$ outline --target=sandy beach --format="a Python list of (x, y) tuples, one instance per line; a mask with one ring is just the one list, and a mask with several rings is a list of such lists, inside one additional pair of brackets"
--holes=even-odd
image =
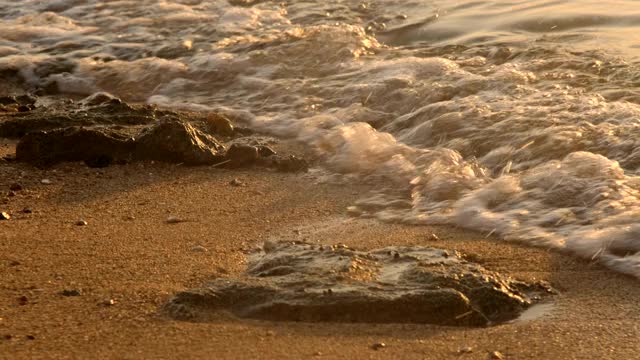
[[(0, 163), (1, 210), (11, 212), (12, 220), (0, 222), (0, 359), (158, 358), (261, 359), (301, 358), (446, 359), (486, 359), (497, 355), (509, 359), (634, 359), (640, 349), (640, 310), (637, 305), (640, 293), (637, 280), (556, 252), (510, 244), (491, 237), (451, 227), (408, 226), (347, 217), (346, 209), (367, 186), (319, 184), (308, 173), (279, 173), (256, 169), (234, 170), (153, 163), (141, 163), (92, 169), (78, 163), (66, 163), (43, 171), (25, 164)], [(330, 244), (343, 243), (362, 250), (389, 245), (424, 245), (461, 251), (489, 269), (505, 273), (522, 280), (546, 280), (559, 292), (525, 319), (487, 328), (466, 328), (397, 324), (345, 324), (274, 322), (240, 319), (224, 314), (209, 322), (176, 321), (161, 314), (158, 308), (178, 291), (203, 285), (209, 279), (232, 276), (243, 271), (247, 252), (269, 239), (300, 240)], [(3, 156), (14, 151), (15, 142), (5, 140), (0, 148)], [(170, 215), (187, 221), (175, 224), (165, 223)], [(79, 296), (62, 296), (63, 290), (78, 290)], [(24, 189), (10, 193), (9, 185), (19, 183)], [(382, 342), (387, 346), (376, 351), (371, 345)], [(240, 180), (245, 186), (229, 185), (234, 178)], [(75, 224), (84, 219), (86, 227)]]

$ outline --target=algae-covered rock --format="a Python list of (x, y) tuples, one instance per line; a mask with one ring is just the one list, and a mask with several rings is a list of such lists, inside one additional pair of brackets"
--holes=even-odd
[(526, 284), (487, 270), (478, 265), (465, 261), (457, 254), (438, 249), (419, 247), (391, 247), (367, 252), (357, 251), (344, 246), (324, 246), (301, 243), (265, 243), (263, 250), (251, 256), (246, 273), (237, 279), (219, 279), (202, 288), (179, 293), (164, 306), (164, 310), (173, 317), (184, 319), (203, 317), (217, 311), (229, 311), (240, 317), (274, 320), (320, 322), (418, 323), (464, 326), (482, 326), (515, 318), (532, 303), (532, 298), (550, 290), (541, 284)]

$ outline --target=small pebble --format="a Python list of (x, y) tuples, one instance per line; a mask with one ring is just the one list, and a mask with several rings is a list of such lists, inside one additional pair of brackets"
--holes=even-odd
[(35, 340), (35, 336), (31, 335), (26, 335), (26, 339), (29, 340)]
[(505, 357), (501, 352), (497, 351), (494, 351), (489, 353), (489, 359), (500, 360), (505, 359)]
[(10, 185), (9, 188), (12, 191), (19, 191), (23, 190), (23, 187), (18, 183), (14, 183)]
[(386, 347), (386, 344), (381, 342), (377, 343), (375, 343), (370, 347), (374, 350), (379, 350)]
[(61, 292), (62, 297), (63, 296), (70, 297), (80, 296), (81, 295), (80, 291), (74, 289), (72, 290), (68, 290), (66, 289)]
[(1, 212), (0, 215), (0, 220), (10, 220), (11, 218), (10, 214), (7, 212)]
[(199, 252), (203, 253), (204, 252), (208, 252), (208, 249), (202, 246), (199, 245), (192, 248), (191, 251), (195, 252)]
[(186, 220), (178, 218), (179, 217), (174, 216), (170, 216), (166, 219), (166, 223), (171, 224), (175, 224), (185, 222)]
[(105, 300), (102, 304), (105, 306), (112, 306), (116, 304), (116, 301), (113, 299), (108, 299), (110, 300)]
[(21, 305), (26, 305), (28, 302), (28, 298), (26, 296), (22, 296), (18, 298), (18, 303)]
[(434, 233), (431, 233), (427, 238), (429, 239), (427, 240), (438, 241), (441, 239)]
[(237, 179), (233, 179), (229, 184), (232, 186), (236, 186), (237, 187), (246, 185), (243, 182)]
[(52, 181), (48, 179), (43, 179), (42, 178), (41, 183), (47, 185), (52, 184)]
[(79, 220), (75, 223), (75, 225), (80, 226), (86, 226), (89, 224), (84, 220), (81, 219)]
[(26, 214), (31, 214), (33, 212), (32, 209), (28, 208), (25, 208), (21, 211)]
[(464, 354), (471, 353), (473, 352), (473, 348), (469, 346), (467, 346), (459, 349), (458, 352), (460, 354)]

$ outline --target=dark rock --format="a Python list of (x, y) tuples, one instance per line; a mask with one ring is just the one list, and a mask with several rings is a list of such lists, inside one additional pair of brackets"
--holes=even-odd
[(27, 335), (24, 337), (28, 340), (35, 340), (35, 336), (33, 335)]
[(12, 162), (16, 161), (16, 156), (13, 154), (10, 154), (3, 156), (2, 159), (7, 162)]
[(132, 139), (121, 133), (105, 128), (93, 128), (72, 127), (49, 131), (41, 131), (30, 133), (22, 138), (16, 148), (16, 157), (18, 161), (26, 162), (42, 166), (46, 166), (66, 161), (84, 161), (91, 165), (109, 163), (116, 161), (127, 161), (134, 147), (134, 143)]
[(77, 226), (86, 226), (89, 224), (84, 220), (79, 220), (74, 224)]
[(276, 155), (276, 151), (271, 148), (270, 147), (265, 145), (262, 145), (257, 147), (260, 157), (266, 158), (271, 156)]
[(64, 289), (60, 294), (63, 296), (68, 297), (72, 297), (81, 296), (81, 294), (79, 290), (74, 290), (76, 289), (70, 290)]
[(207, 125), (210, 131), (216, 134), (219, 134), (225, 136), (230, 136), (234, 134), (234, 127), (231, 122), (228, 118), (221, 114), (216, 113), (212, 113), (207, 116)]
[(229, 167), (238, 167), (246, 165), (254, 164), (258, 160), (259, 156), (258, 149), (254, 146), (239, 144), (233, 144), (227, 151), (226, 158), (229, 162)]
[(12, 183), (9, 187), (10, 190), (13, 191), (19, 191), (23, 190), (23, 188), (21, 184), (17, 183)]
[(273, 167), (275, 167), (278, 171), (287, 172), (304, 172), (308, 171), (309, 165), (307, 161), (303, 159), (299, 158), (294, 155), (291, 155), (287, 157), (274, 156), (270, 159)]
[(9, 105), (18, 104), (18, 103), (15, 97), (13, 96), (0, 96), (0, 105)]
[(379, 350), (386, 347), (386, 344), (384, 343), (376, 343), (372, 344), (371, 348), (374, 350)]
[(133, 106), (125, 103), (105, 93), (97, 93), (77, 103), (61, 102), (36, 108), (32, 105), (24, 104), (30, 107), (31, 111), (15, 113), (0, 122), (0, 137), (11, 138), (19, 138), (31, 132), (50, 130), (76, 126), (111, 125), (145, 125), (156, 121), (158, 115), (162, 113), (150, 105), (139, 105)]
[[(230, 311), (239, 317), (286, 321), (331, 322), (408, 323), (424, 323), (463, 326), (481, 326), (514, 319), (537, 298), (550, 289), (540, 284), (526, 284), (487, 270), (476, 264), (467, 262), (459, 255), (446, 257), (443, 250), (420, 247), (394, 247), (365, 252), (353, 250), (345, 246), (324, 247), (310, 244), (285, 242), (267, 243), (259, 253), (251, 255), (245, 275), (235, 279), (217, 279), (204, 288), (180, 292), (164, 306), (164, 310), (173, 317), (184, 319), (205, 318), (209, 312)], [(390, 254), (401, 253), (398, 258)]]
[(26, 296), (22, 296), (18, 298), (18, 301), (19, 305), (27, 305), (29, 301), (27, 297)]
[(25, 208), (21, 211), (26, 214), (31, 214), (33, 212), (32, 209), (28, 208)]
[(129, 135), (113, 128), (97, 127), (88, 128), (78, 127), (71, 127), (57, 130), (32, 132), (22, 138), (16, 147), (16, 154), (17, 160), (41, 166), (46, 166), (65, 161), (83, 161), (90, 167), (98, 168), (107, 166), (113, 163), (123, 163), (133, 160), (151, 160), (192, 165), (210, 165), (220, 163), (224, 158), (222, 154), (224, 147), (213, 138), (201, 132), (190, 125), (177, 120), (170, 119), (162, 121), (142, 131), (140, 137), (136, 140)]
[(222, 153), (224, 150), (224, 146), (217, 142), (217, 140), (195, 128), (187, 123), (171, 119), (166, 119), (154, 126), (146, 129), (140, 136), (136, 142), (135, 151), (135, 159), (142, 160), (152, 160), (176, 163), (183, 163), (187, 165), (211, 165), (219, 163), (224, 160)]
[(26, 106), (30, 108), (35, 106), (37, 99), (31, 95), (23, 94), (25, 95), (11, 96), (0, 96), (0, 105), (11, 105)]

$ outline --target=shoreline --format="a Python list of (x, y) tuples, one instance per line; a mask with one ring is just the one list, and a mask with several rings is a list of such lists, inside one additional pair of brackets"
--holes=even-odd
[[(16, 214), (12, 220), (3, 222), (0, 240), (0, 267), (5, 280), (0, 288), (0, 358), (222, 358), (330, 358), (485, 359), (495, 350), (508, 359), (576, 358), (634, 358), (640, 348), (635, 340), (640, 336), (640, 309), (636, 306), (640, 295), (637, 280), (564, 254), (498, 241), (476, 233), (451, 227), (388, 224), (346, 217), (346, 209), (366, 187), (316, 184), (310, 175), (251, 169), (233, 170), (154, 163), (140, 163), (91, 169), (79, 163), (63, 163), (45, 171), (18, 163), (0, 164), (0, 183), (5, 194), (9, 184), (18, 180), (24, 187), (1, 206)], [(201, 286), (211, 278), (232, 276), (244, 271), (246, 252), (270, 238), (301, 240), (326, 244), (343, 243), (362, 251), (391, 245), (422, 245), (461, 251), (485, 267), (524, 280), (545, 280), (559, 292), (550, 298), (553, 307), (541, 317), (484, 328), (459, 328), (409, 324), (345, 324), (274, 322), (242, 319), (223, 314), (209, 322), (174, 321), (159, 314), (159, 307), (178, 291)], [(178, 216), (189, 221), (176, 224), (164, 223), (168, 216)], [(81, 296), (62, 296), (63, 290), (78, 290)], [(384, 342), (387, 347), (374, 351), (371, 344)], [(246, 186), (230, 186), (233, 179), (240, 179)], [(1, 148), (3, 152), (11, 152), (11, 141)], [(81, 219), (87, 222), (86, 227), (74, 224)], [(52, 180), (50, 185), (39, 183), (44, 178)], [(32, 214), (19, 213), (28, 206)]]

